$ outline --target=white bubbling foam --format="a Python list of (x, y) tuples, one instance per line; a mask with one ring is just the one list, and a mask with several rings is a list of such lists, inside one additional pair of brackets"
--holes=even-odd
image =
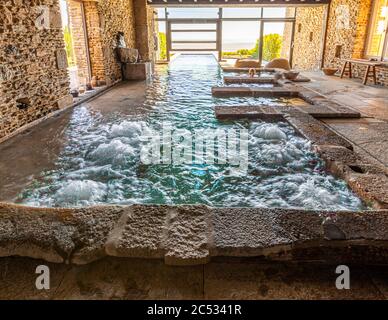
[(253, 132), (253, 136), (267, 140), (287, 140), (287, 135), (279, 126), (271, 124), (263, 124), (256, 127)]
[(109, 136), (113, 138), (117, 137), (121, 137), (136, 138), (142, 135), (146, 135), (149, 134), (149, 129), (147, 125), (143, 122), (127, 121), (125, 120), (120, 123), (112, 125), (109, 132)]
[(55, 196), (57, 203), (62, 204), (67, 206), (70, 204), (77, 205), (81, 204), (85, 204), (89, 205), (94, 203), (101, 202), (106, 194), (107, 188), (103, 183), (93, 181), (89, 180), (80, 181), (74, 180), (76, 181), (70, 181), (59, 189), (56, 193)]
[(125, 144), (119, 139), (114, 139), (108, 143), (100, 144), (90, 155), (91, 159), (97, 163), (101, 164), (105, 164), (122, 165), (132, 157), (136, 155), (135, 149), (131, 145)]

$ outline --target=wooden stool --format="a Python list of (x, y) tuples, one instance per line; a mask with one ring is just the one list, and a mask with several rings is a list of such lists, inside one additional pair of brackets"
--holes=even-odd
[(367, 68), (364, 78), (363, 84), (366, 85), (369, 77), (372, 77), (375, 85), (377, 84), (376, 67), (377, 66), (374, 66), (368, 65)]
[[(352, 63), (349, 61), (345, 61), (344, 65), (342, 69), (341, 76), (342, 79), (347, 71), (349, 75), (349, 78), (352, 78)], [(345, 69), (349, 68), (348, 69), (348, 70)]]

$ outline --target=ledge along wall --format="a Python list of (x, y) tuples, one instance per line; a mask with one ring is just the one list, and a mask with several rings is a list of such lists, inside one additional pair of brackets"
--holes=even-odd
[[(73, 101), (70, 91), (65, 48), (59, 4), (58, 0), (29, 1), (25, 0), (1, 0), (0, 5), (0, 141), (14, 133), (19, 129), (53, 112), (71, 106)], [(116, 0), (82, 1), (68, 0), (69, 15), (73, 33), (75, 57), (81, 84), (93, 77), (109, 85), (121, 80), (121, 65), (117, 62), (114, 50), (118, 32), (123, 32), (128, 47), (139, 48), (142, 58), (153, 61), (154, 50), (152, 25), (153, 9), (146, 7), (146, 2), (142, 0)], [(89, 55), (91, 74), (89, 74), (88, 53)], [(83, 19), (85, 13), (85, 25)]]

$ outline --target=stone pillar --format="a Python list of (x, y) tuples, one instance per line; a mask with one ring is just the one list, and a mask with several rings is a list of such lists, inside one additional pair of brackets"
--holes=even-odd
[(85, 17), (88, 39), (90, 58), (92, 77), (96, 77), (100, 80), (106, 80), (105, 63), (104, 58), (102, 36), (101, 21), (100, 14), (98, 10), (98, 3), (94, 1), (84, 1)]
[(134, 2), (135, 19), (136, 39), (136, 45), (143, 60), (155, 62), (155, 50), (154, 27), (154, 9), (147, 5), (147, 0), (133, 0)]

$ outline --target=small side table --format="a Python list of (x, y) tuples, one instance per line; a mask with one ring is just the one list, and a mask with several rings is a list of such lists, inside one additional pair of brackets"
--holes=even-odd
[(348, 60), (344, 60), (344, 63), (341, 74), (341, 78), (343, 78), (346, 72), (347, 74), (348, 72), (349, 78), (353, 78), (352, 69), (352, 65), (355, 64), (363, 65), (367, 67), (363, 80), (363, 84), (366, 85), (370, 77), (371, 78), (372, 78), (375, 85), (377, 84), (376, 67), (380, 66), (381, 62), (372, 61), (360, 59), (346, 59)]

